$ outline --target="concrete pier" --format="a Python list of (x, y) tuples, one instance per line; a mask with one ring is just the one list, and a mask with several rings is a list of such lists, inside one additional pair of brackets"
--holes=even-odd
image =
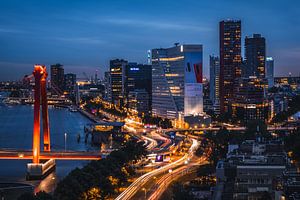
[(43, 179), (48, 175), (55, 170), (56, 166), (55, 160), (54, 159), (50, 159), (48, 160), (40, 160), (40, 163), (37, 164), (33, 163), (28, 163), (27, 166), (27, 172), (26, 179), (29, 180), (39, 180)]

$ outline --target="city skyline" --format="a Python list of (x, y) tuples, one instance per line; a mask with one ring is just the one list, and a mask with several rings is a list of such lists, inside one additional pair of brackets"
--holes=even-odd
[(218, 21), (229, 18), (242, 20), (242, 56), (244, 56), (244, 38), (255, 33), (261, 34), (266, 40), (267, 57), (274, 57), (274, 64), (275, 76), (287, 76), (290, 72), (295, 76), (299, 76), (300, 42), (296, 37), (300, 32), (300, 28), (294, 25), (299, 23), (300, 15), (297, 11), (297, 2), (289, 4), (277, 1), (271, 4), (267, 1), (240, 2), (232, 0), (224, 2), (220, 1), (208, 2), (189, 1), (185, 3), (181, 1), (169, 1), (148, 3), (136, 1), (125, 2), (121, 1), (103, 1), (99, 2), (91, 1), (88, 5), (82, 2), (64, 1), (39, 2), (33, 0), (24, 2), (15, 0), (1, 3), (0, 40), (0, 66), (3, 70), (0, 75), (0, 80), (19, 80), (26, 74), (30, 73), (32, 65), (36, 63), (41, 63), (50, 67), (51, 64), (59, 63), (63, 64), (67, 72), (78, 73), (78, 77), (82, 77), (82, 72), (94, 73), (96, 69), (100, 71), (101, 77), (108, 68), (110, 59), (121, 58), (134, 62), (147, 63), (147, 50), (159, 47), (171, 47), (176, 42), (183, 44), (203, 44), (204, 75), (208, 78), (209, 70), (209, 55), (213, 54), (217, 56), (219, 51)]
[(241, 1), (237, 0), (167, 0), (161, 1), (125, 0), (43, 0), (0, 0), (0, 181), (0, 199), (37, 200), (71, 200), (104, 199), (127, 200), (182, 200), (186, 199), (235, 200), (240, 199), (289, 200), (300, 199), (300, 39), (300, 14), (297, 9), (300, 4), (294, 0), (288, 2), (264, 0)]

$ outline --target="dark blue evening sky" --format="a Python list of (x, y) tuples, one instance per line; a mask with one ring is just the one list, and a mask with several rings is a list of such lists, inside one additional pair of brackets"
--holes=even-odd
[(249, 1), (239, 0), (139, 0), (24, 0), (0, 0), (0, 80), (18, 79), (24, 75), (31, 73), (33, 64), (38, 63), (49, 65), (58, 62), (64, 64), (66, 72), (73, 72), (81, 76), (84, 71), (88, 74), (93, 74), (97, 68), (101, 73), (106, 70), (110, 59), (115, 58), (122, 58), (132, 61), (145, 63), (147, 59), (147, 50), (160, 47), (171, 47), (175, 42), (186, 43), (199, 43), (204, 45), (204, 66), (205, 74), (208, 74), (208, 58), (210, 54), (218, 55), (219, 50), (218, 35), (218, 22), (224, 18), (242, 19), (242, 38), (253, 33), (261, 33), (267, 40), (267, 55), (275, 58), (275, 75), (287, 75), (290, 71), (294, 76), (299, 75), (300, 69), (300, 0), (253, 0)]

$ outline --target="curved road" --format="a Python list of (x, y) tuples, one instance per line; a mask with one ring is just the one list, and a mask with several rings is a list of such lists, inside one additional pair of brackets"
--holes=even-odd
[(194, 154), (194, 152), (198, 146), (199, 144), (197, 140), (193, 139), (192, 140), (193, 142), (190, 148), (188, 153), (186, 153), (183, 157), (176, 161), (157, 169), (147, 173), (141, 176), (137, 179), (123, 192), (114, 200), (128, 200), (132, 198), (136, 193), (138, 191), (142, 189), (145, 183), (152, 180), (153, 178), (154, 177), (169, 171), (170, 170), (172, 170), (172, 168), (175, 168), (182, 165), (185, 165), (185, 161), (186, 161), (192, 158)]

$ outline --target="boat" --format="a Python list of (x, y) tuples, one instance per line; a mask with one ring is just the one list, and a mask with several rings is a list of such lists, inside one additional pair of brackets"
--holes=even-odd
[(20, 105), (21, 103), (21, 101), (20, 100), (12, 99), (6, 98), (8, 99), (5, 99), (1, 102), (7, 105)]

